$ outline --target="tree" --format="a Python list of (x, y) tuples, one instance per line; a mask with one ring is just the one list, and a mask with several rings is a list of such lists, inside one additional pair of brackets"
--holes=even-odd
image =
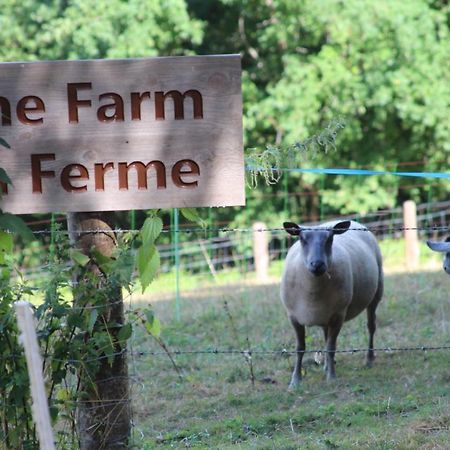
[(191, 19), (188, 14), (184, 0), (154, 0), (150, 2), (113, 0), (101, 0), (94, 2), (87, 0), (76, 0), (72, 1), (52, 0), (47, 2), (32, 0), (19, 1), (13, 0), (4, 0), (0, 13), (0, 40), (3, 44), (0, 50), (0, 59), (6, 61), (105, 58), (119, 58), (187, 54), (192, 44), (199, 43), (202, 37), (202, 25), (200, 21)]
[[(243, 51), (246, 145), (264, 147), (267, 143), (287, 145), (315, 133), (331, 120), (342, 117), (346, 124), (337, 141), (337, 150), (303, 163), (320, 167), (367, 167), (383, 170), (401, 170), (402, 164), (420, 160), (416, 166), (409, 166), (408, 170), (438, 171), (448, 166), (450, 150), (448, 139), (450, 94), (448, 88), (447, 56), (450, 49), (448, 27), (448, 7), (445, 2), (414, 0), (407, 2), (384, 0), (352, 0), (344, 2), (335, 0), (223, 0), (208, 3), (208, 7), (197, 1), (188, 2), (197, 16), (208, 22), (200, 51), (207, 52), (209, 48), (218, 52)], [(289, 191), (299, 190), (298, 183), (312, 191), (322, 190), (325, 195), (322, 199), (332, 213), (361, 212), (391, 206), (409, 197), (425, 201), (430, 183), (422, 189), (423, 179), (403, 179), (386, 176), (362, 180), (358, 177), (304, 175), (292, 177), (289, 183)], [(434, 199), (446, 198), (450, 189), (447, 181), (433, 182)], [(217, 10), (221, 10), (221, 15), (211, 16)], [(402, 189), (402, 185), (414, 185), (408, 189)], [(221, 42), (217, 36), (227, 36)]]

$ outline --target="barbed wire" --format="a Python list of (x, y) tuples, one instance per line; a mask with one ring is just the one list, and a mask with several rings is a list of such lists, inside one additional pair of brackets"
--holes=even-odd
[[(298, 350), (289, 350), (285, 348), (275, 350), (255, 349), (251, 348), (247, 349), (222, 349), (215, 348), (211, 349), (172, 350), (168, 351), (172, 356), (195, 355), (242, 355), (248, 357), (256, 355), (268, 355), (289, 356), (299, 354), (333, 353), (341, 353), (354, 354), (368, 351), (368, 348), (354, 348), (338, 349), (331, 351), (321, 348)], [(69, 358), (63, 359), (53, 358), (51, 354), (42, 355), (45, 358), (52, 358), (52, 361), (68, 363), (68, 364), (83, 363), (87, 363), (127, 354), (132, 357), (155, 356), (163, 356), (167, 357), (167, 352), (163, 351), (136, 351), (130, 352), (123, 348), (121, 351), (108, 354), (104, 354), (94, 358), (78, 359)], [(435, 351), (450, 350), (450, 345), (444, 345), (430, 346), (394, 347), (386, 347), (372, 348), (374, 352), (384, 353), (413, 352), (420, 351)], [(0, 356), (0, 360), (7, 360), (24, 357), (22, 353), (14, 354)]]
[[(279, 232), (285, 232), (285, 229), (281, 227), (271, 228), (265, 228), (191, 228), (179, 229), (167, 228), (160, 231), (163, 233), (209, 233), (214, 232), (221, 233), (240, 232), (238, 233), (270, 232), (274, 231)], [(381, 232), (386, 231), (390, 232), (401, 231), (450, 231), (450, 225), (436, 225), (412, 227), (398, 226), (391, 226), (383, 225), (381, 226), (371, 226), (362, 228), (348, 228), (348, 231)], [(127, 233), (139, 233), (140, 229), (98, 229), (78, 230), (73, 232), (81, 235), (85, 234), (108, 233), (124, 234)], [(39, 235), (46, 235), (54, 233), (59, 234), (69, 234), (69, 230), (34, 230), (32, 234)], [(318, 226), (308, 226), (301, 226), (302, 230), (308, 231), (317, 230)], [(333, 228), (327, 227), (320, 227), (321, 230), (330, 230)]]
[[(175, 356), (184, 355), (201, 354), (224, 355), (230, 355), (237, 354), (250, 357), (253, 355), (288, 355), (318, 353), (349, 353), (351, 354), (363, 352), (367, 352), (368, 348), (337, 349), (332, 351), (329, 351), (325, 349), (295, 350), (289, 350), (285, 348), (277, 350), (240, 349), (213, 349), (191, 350), (171, 350), (170, 353)], [(391, 347), (373, 348), (372, 350), (376, 352), (382, 352), (386, 353), (395, 352), (424, 351), (450, 350), (450, 345), (442, 345), (440, 346), (435, 346), (397, 347)], [(157, 356), (168, 355), (164, 352), (160, 351), (155, 351), (153, 352), (135, 352), (135, 356)]]

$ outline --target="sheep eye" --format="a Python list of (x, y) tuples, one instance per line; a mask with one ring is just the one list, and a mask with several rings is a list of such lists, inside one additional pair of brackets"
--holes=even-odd
[(307, 245), (307, 241), (300, 233), (299, 237), (300, 241), (302, 244), (303, 245)]

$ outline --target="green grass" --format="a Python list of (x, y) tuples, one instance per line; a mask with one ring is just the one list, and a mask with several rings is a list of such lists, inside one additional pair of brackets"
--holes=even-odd
[[(287, 388), (294, 360), (292, 356), (277, 354), (252, 355), (252, 368), (243, 355), (204, 354), (174, 355), (183, 375), (180, 380), (167, 357), (144, 354), (162, 350), (140, 330), (136, 330), (130, 350), (143, 352), (143, 356), (135, 356), (130, 363), (130, 371), (134, 376), (132, 389), (136, 447), (145, 449), (164, 448), (316, 449), (353, 448), (380, 449), (431, 449), (450, 448), (450, 356), (449, 351), (379, 352), (373, 368), (368, 370), (364, 365), (365, 353), (337, 354), (337, 380), (331, 384), (325, 381), (322, 368), (313, 364), (312, 355), (305, 355), (306, 376), (299, 391), (289, 392)], [(163, 324), (162, 338), (172, 350), (252, 348), (262, 350), (294, 349), (294, 335), (280, 302), (277, 283), (258, 285), (249, 280), (247, 284), (240, 284), (232, 277), (226, 284), (220, 283), (183, 293), (181, 322), (173, 320), (173, 299), (155, 301), (153, 305)], [(449, 278), (442, 270), (438, 272), (422, 272), (386, 275), (386, 294), (379, 310), (375, 346), (379, 348), (450, 345), (450, 323)], [(338, 348), (364, 348), (367, 340), (365, 317), (361, 315), (345, 325), (338, 339)], [(322, 347), (321, 332), (311, 327), (307, 332), (307, 345), (310, 349)], [(275, 278), (281, 268), (273, 267)]]

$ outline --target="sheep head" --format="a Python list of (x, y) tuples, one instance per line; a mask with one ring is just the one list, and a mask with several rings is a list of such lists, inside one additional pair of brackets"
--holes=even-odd
[(445, 253), (444, 259), (443, 266), (445, 272), (450, 275), (450, 237), (449, 237), (443, 242), (437, 242), (428, 240), (427, 243), (428, 247), (432, 250), (438, 252)]
[(332, 258), (332, 245), (334, 235), (346, 233), (350, 226), (350, 221), (344, 221), (336, 223), (332, 229), (319, 228), (304, 228), (292, 222), (284, 222), (283, 227), (288, 233), (294, 236), (298, 236), (302, 249), (303, 261), (305, 266), (309, 272), (318, 277), (326, 273), (330, 266)]

